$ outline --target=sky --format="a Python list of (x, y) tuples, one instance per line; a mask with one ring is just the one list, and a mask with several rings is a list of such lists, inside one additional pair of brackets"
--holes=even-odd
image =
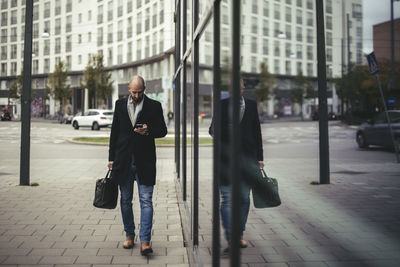
[[(373, 25), (390, 20), (390, 0), (363, 0), (363, 40), (364, 38), (363, 50), (366, 54), (372, 52), (373, 48)], [(400, 18), (400, 1), (394, 3), (394, 18)], [(394, 34), (400, 34), (399, 32)]]

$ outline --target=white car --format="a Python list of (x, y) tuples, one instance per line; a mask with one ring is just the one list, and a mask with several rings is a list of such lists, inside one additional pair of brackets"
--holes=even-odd
[(98, 130), (102, 127), (107, 127), (112, 125), (113, 115), (113, 111), (111, 110), (93, 109), (88, 109), (83, 115), (83, 116), (78, 113), (72, 120), (72, 125), (76, 131), (80, 127), (91, 127), (92, 130)]

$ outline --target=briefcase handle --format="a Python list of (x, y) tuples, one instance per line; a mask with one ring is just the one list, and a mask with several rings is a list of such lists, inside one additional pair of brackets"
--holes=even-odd
[(111, 171), (113, 170), (110, 169), (109, 168), (105, 177), (105, 179), (110, 179), (111, 177)]
[(263, 178), (269, 178), (266, 173), (264, 169), (261, 169), (262, 175), (263, 173)]

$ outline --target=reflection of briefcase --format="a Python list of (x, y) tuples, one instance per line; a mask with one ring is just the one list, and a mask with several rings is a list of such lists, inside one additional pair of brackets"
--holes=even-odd
[(252, 188), (253, 197), (253, 201), (255, 208), (264, 208), (280, 206), (281, 202), (278, 191), (278, 181), (274, 178), (268, 177), (264, 170), (261, 168), (261, 175), (258, 176)]
[(98, 179), (96, 182), (95, 195), (94, 202), (93, 200), (93, 205), (98, 208), (110, 209), (114, 209), (117, 205), (118, 193), (118, 184), (112, 181), (111, 177), (110, 179), (111, 170), (108, 170), (107, 174), (106, 174), (105, 178)]

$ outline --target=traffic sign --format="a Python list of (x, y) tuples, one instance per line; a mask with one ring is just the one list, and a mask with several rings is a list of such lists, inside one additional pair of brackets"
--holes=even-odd
[(367, 54), (367, 58), (371, 75), (375, 75), (379, 72), (378, 63), (375, 56), (374, 52), (373, 52), (368, 55)]
[(394, 107), (396, 103), (396, 99), (393, 97), (388, 97), (387, 102), (389, 107)]

